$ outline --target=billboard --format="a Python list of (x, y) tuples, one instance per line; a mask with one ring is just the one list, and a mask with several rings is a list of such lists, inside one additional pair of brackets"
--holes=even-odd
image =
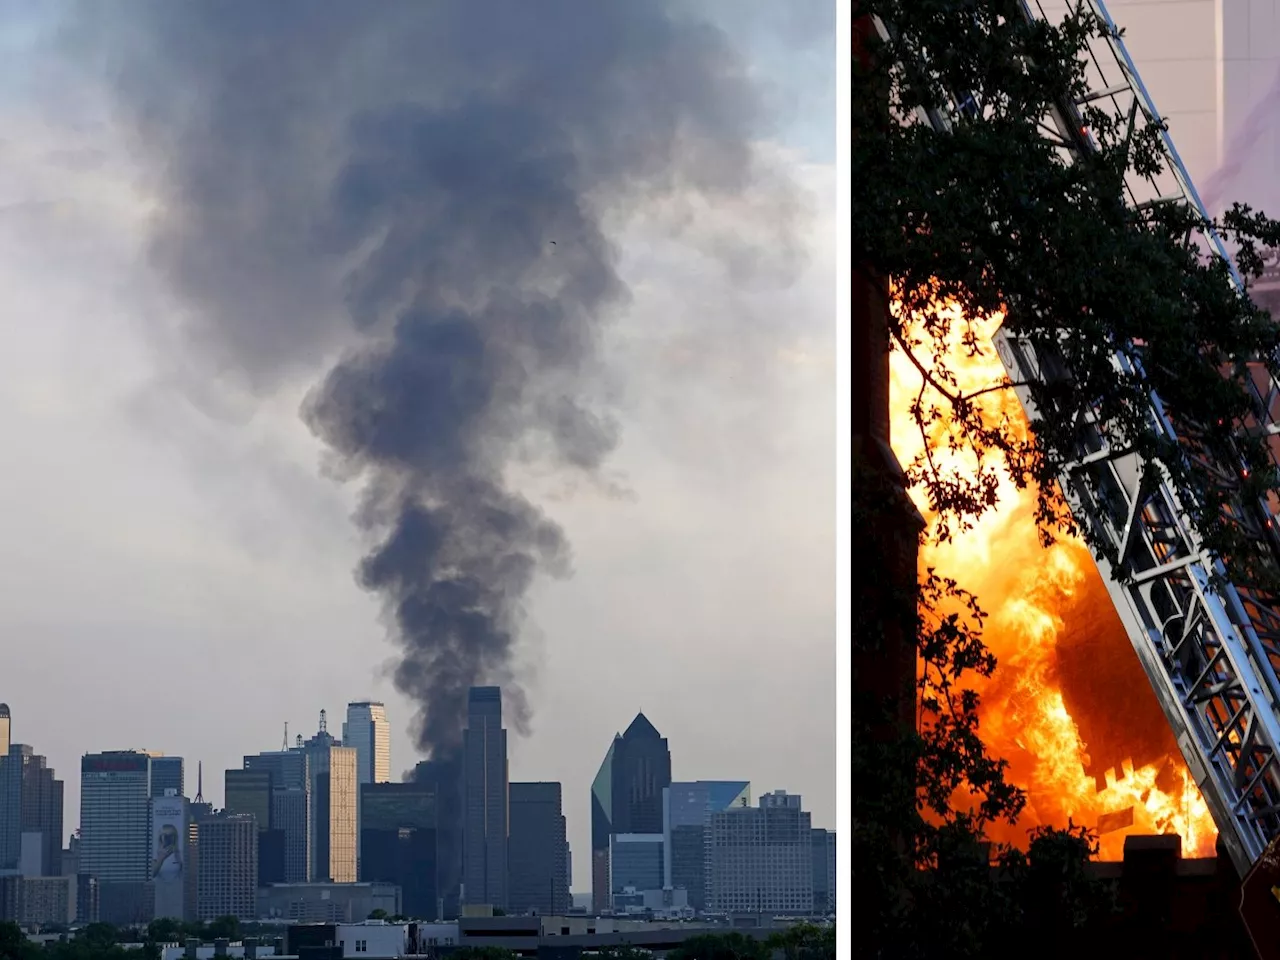
[(182, 919), (184, 915), (184, 882), (187, 865), (187, 852), (186, 801), (183, 797), (169, 796), (151, 800), (152, 847), (149, 876), (155, 891), (155, 918), (168, 917)]

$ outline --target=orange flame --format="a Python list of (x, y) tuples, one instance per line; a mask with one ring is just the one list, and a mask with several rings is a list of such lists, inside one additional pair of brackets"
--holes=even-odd
[[(1184, 856), (1212, 856), (1217, 835), (1208, 809), (1187, 770), (1090, 555), (1081, 541), (1061, 537), (1047, 549), (1039, 543), (1034, 517), (1035, 494), (1001, 478), (998, 503), (965, 532), (956, 532), (950, 542), (923, 546), (919, 563), (956, 579), (975, 594), (989, 615), (982, 637), (999, 662), (991, 679), (976, 678), (973, 687), (981, 695), (980, 734), (992, 754), (1009, 762), (1008, 778), (1027, 792), (1027, 805), (1018, 825), (993, 824), (990, 839), (1024, 846), (1029, 828), (1041, 826), (1065, 827), (1069, 821), (1098, 830), (1102, 859), (1121, 859), (1128, 834), (1178, 833)], [(970, 322), (980, 348), (975, 356), (961, 342), (959, 323), (953, 323), (945, 360), (961, 391), (970, 392), (1000, 383), (1005, 372), (989, 341), (1003, 316)], [(924, 451), (926, 441), (910, 411), (921, 390), (922, 376), (900, 350), (891, 357), (892, 447), (905, 465)], [(940, 422), (927, 430), (929, 446), (939, 468), (964, 471), (973, 458), (948, 447), (948, 423)], [(1008, 416), (1015, 429), (1027, 430), (1025, 417), (1011, 389), (983, 395), (984, 416)], [(920, 487), (911, 491), (922, 514), (931, 515)], [(962, 321), (958, 309), (948, 308), (951, 320)]]

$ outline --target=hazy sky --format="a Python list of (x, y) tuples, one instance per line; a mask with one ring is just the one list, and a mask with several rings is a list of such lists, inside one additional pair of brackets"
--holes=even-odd
[[(348, 699), (383, 698), (392, 720), (395, 773), (418, 760), (406, 732), (414, 710), (386, 677), (397, 653), (352, 573), (366, 545), (349, 519), (355, 493), (323, 475), (320, 445), (298, 419), (300, 399), (324, 370), (318, 365), (264, 394), (184, 368), (171, 341), (186, 307), (159, 278), (144, 246), (157, 201), (148, 173), (113, 122), (105, 82), (91, 61), (72, 64), (48, 38), (55, 6), (0, 0), (0, 424), (6, 461), (0, 482), (0, 697), (13, 708), (13, 737), (45, 754), (66, 783), (67, 830), (78, 824), (80, 754), (139, 746), (187, 757), (189, 795), (203, 760), (206, 799), (220, 803), (223, 771), (247, 753), (280, 747), (283, 731), (313, 733), (322, 707), (336, 732)], [(564, 526), (574, 552), (574, 577), (535, 585), (518, 656), (533, 710), (531, 735), (510, 740), (511, 778), (562, 781), (574, 861), (574, 889), (588, 888), (589, 785), (613, 735), (641, 708), (670, 741), (676, 779), (746, 778), (758, 792), (780, 788), (803, 794), (816, 825), (835, 826), (833, 589), (834, 25), (830, 4), (699, 0), (696, 6), (725, 30), (756, 76), (773, 111), (759, 147), (800, 191), (798, 204), (754, 186), (736, 203), (700, 209), (659, 206), (612, 226), (631, 300), (610, 327), (604, 350), (623, 430), (605, 476), (626, 493), (534, 468), (516, 482)], [(797, 225), (766, 257), (783, 208)], [(752, 261), (723, 253), (756, 250)]]

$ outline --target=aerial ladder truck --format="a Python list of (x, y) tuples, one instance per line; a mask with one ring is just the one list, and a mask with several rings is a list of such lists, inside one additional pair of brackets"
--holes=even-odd
[[(1242, 876), (1280, 849), (1280, 793), (1280, 613), (1271, 599), (1236, 579), (1207, 548), (1167, 475), (1129, 450), (1112, 448), (1102, 424), (1085, 422), (1075, 458), (1057, 479), (1077, 524), (1090, 527), (1113, 551), (1092, 551), (1137, 656), (1217, 826), (1225, 850)], [(1073, 102), (1058, 102), (1050, 113), (1055, 141), (1076, 158), (1098, 149), (1083, 119), (1085, 109), (1107, 111), (1120, 124), (1164, 126), (1104, 0), (1083, 0), (1103, 27), (1089, 42), (1086, 59), (1087, 91)], [(1187, 205), (1207, 225), (1209, 216), (1167, 130), (1159, 131), (1163, 169), (1148, 175), (1129, 171), (1125, 181), (1126, 202), (1137, 208), (1166, 203)], [(1071, 376), (1050, 343), (1030, 341), (1005, 328), (995, 335), (995, 348), (1013, 384), (1042, 383)], [(1280, 495), (1253, 500), (1237, 493), (1229, 507), (1232, 522), (1280, 568)], [(1280, 447), (1280, 384), (1258, 363), (1250, 380), (1252, 410), (1247, 427), (1270, 437), (1273, 458)], [(962, 111), (981, 108), (962, 92), (956, 92), (948, 109), (923, 110), (917, 120), (945, 132)], [(1193, 239), (1207, 255), (1224, 259), (1240, 296), (1247, 293), (1222, 238), (1205, 225)], [(1153, 392), (1146, 415), (1157, 434), (1177, 441), (1179, 427)], [(1038, 408), (1030, 388), (1015, 387), (1031, 425), (1055, 412)], [(1124, 372), (1140, 361), (1140, 352), (1121, 346), (1111, 359), (1116, 371)], [(1021, 0), (1020, 13), (1030, 20), (1047, 17), (1038, 0)], [(887, 39), (892, 25), (877, 22), (874, 27)], [(1228, 464), (1220, 473), (1229, 484), (1232, 470)]]

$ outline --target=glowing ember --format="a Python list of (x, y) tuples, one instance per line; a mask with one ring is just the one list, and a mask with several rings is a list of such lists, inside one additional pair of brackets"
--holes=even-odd
[[(974, 592), (989, 615), (983, 640), (1000, 662), (993, 678), (973, 684), (982, 697), (981, 734), (992, 754), (1009, 761), (1009, 779), (1027, 792), (1028, 804), (1017, 827), (997, 823), (989, 832), (994, 840), (1022, 844), (1029, 829), (1039, 825), (1066, 826), (1069, 821), (1098, 830), (1103, 859), (1120, 859), (1126, 834), (1179, 833), (1185, 856), (1212, 856), (1217, 835), (1206, 806), (1184, 764), (1090, 555), (1081, 542), (1062, 539), (1046, 550), (1039, 544), (1034, 519), (1034, 491), (1020, 491), (1005, 478), (999, 488), (999, 503), (968, 530), (944, 544), (926, 546), (921, 553), (921, 567), (933, 566)], [(895, 351), (891, 363), (892, 446), (903, 464), (912, 462), (925, 446), (910, 410), (921, 390), (921, 375), (903, 354)], [(956, 324), (947, 362), (961, 390), (969, 392), (999, 383), (1005, 373), (989, 341), (1002, 316), (975, 324), (981, 351), (969, 357)], [(947, 423), (930, 429), (930, 448), (940, 469), (971, 470), (973, 456), (949, 450)], [(1007, 416), (1024, 431), (1027, 423), (1012, 391), (1002, 390), (983, 395), (984, 413)], [(922, 490), (912, 491), (921, 512), (930, 515)]]

